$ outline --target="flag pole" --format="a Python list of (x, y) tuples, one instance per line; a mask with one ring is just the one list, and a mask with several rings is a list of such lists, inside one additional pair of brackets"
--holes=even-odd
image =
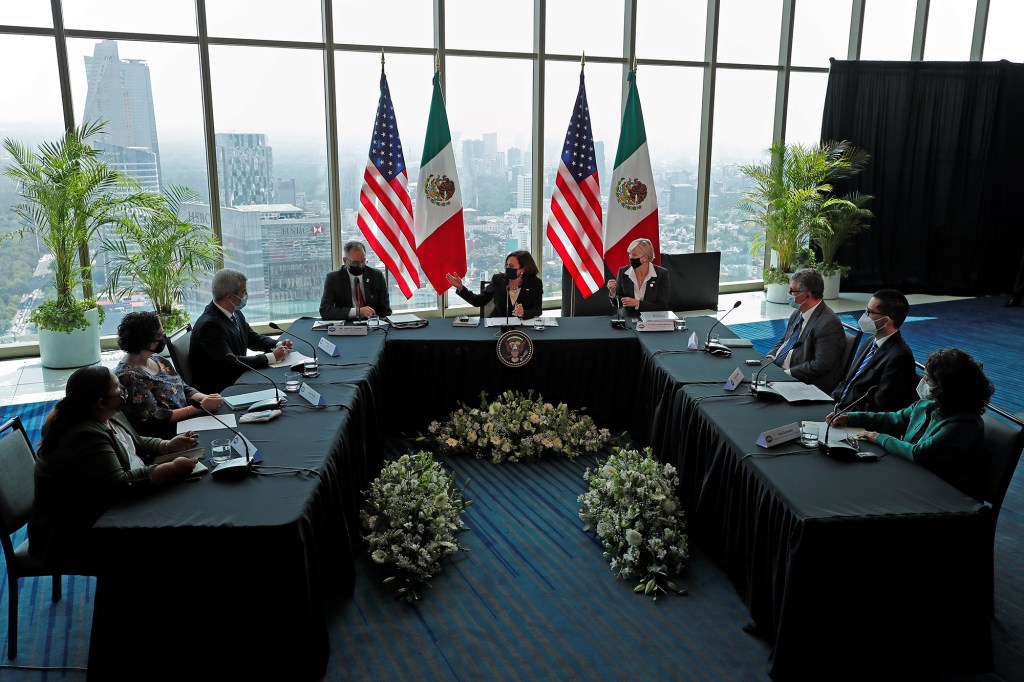
[(385, 48), (381, 47), (381, 60), (382, 74), (384, 73), (385, 65), (385, 56), (384, 49)]

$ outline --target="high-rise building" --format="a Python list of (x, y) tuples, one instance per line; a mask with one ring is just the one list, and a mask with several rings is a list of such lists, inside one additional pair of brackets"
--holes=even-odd
[(144, 60), (131, 59), (123, 60), (119, 58), (117, 41), (105, 40), (96, 44), (93, 55), (84, 57), (87, 81), (87, 89), (83, 121), (107, 121), (103, 135), (98, 139), (104, 151), (104, 160), (115, 167), (130, 173), (147, 189), (158, 191), (161, 183), (159, 147), (149, 67)]
[(485, 133), (482, 135), (483, 149), (483, 156), (486, 158), (494, 157), (497, 153), (497, 133)]
[(220, 206), (237, 206), (276, 203), (276, 194), (274, 185), (272, 148), (268, 146), (266, 135), (258, 133), (218, 133), (215, 135)]
[(517, 180), (516, 199), (516, 208), (523, 209), (530, 209), (532, 206), (532, 175), (524, 173), (518, 176)]

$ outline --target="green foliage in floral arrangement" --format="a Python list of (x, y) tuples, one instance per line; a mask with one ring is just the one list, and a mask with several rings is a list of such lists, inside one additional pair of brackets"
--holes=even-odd
[(656, 601), (660, 593), (687, 594), (668, 579), (671, 575), (681, 573), (689, 556), (684, 516), (675, 491), (679, 482), (674, 466), (655, 461), (648, 447), (642, 454), (634, 450), (616, 450), (606, 461), (586, 470), (583, 478), (589, 483), (589, 490), (578, 497), (580, 517), (585, 523), (584, 531), (593, 529), (605, 548), (604, 556), (609, 558), (611, 570), (619, 577), (640, 580), (634, 591), (650, 595)]
[(569, 409), (565, 404), (552, 405), (530, 391), (526, 395), (516, 391), (504, 391), (495, 402), (488, 404), (486, 394), (481, 393), (481, 407), (472, 409), (463, 404), (443, 422), (433, 421), (428, 428), (429, 437), (435, 441), (443, 454), (471, 454), (479, 458), (489, 456), (494, 463), (539, 459), (546, 454), (557, 454), (571, 459), (586, 452), (597, 452), (612, 439), (607, 429), (598, 429), (590, 417)]
[(421, 600), (431, 577), (440, 572), (440, 563), (443, 558), (465, 548), (458, 539), (458, 532), (466, 530), (461, 516), (472, 502), (465, 500), (463, 494), (470, 481), (460, 489), (454, 484), (454, 474), (449, 474), (427, 451), (406, 455), (386, 465), (364, 494), (366, 503), (360, 514), (364, 526), (370, 533), (365, 536), (374, 562), (388, 568), (393, 573), (384, 580), (385, 584), (400, 583), (398, 596), (410, 603)]

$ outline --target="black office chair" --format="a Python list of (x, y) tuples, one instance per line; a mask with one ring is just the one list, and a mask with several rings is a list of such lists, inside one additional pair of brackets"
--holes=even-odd
[[(563, 265), (562, 269), (561, 288), (562, 295), (561, 302), (561, 313), (562, 317), (599, 316), (610, 316), (615, 313), (615, 305), (610, 302), (606, 285), (590, 296), (585, 298), (576, 286), (572, 277), (568, 270)], [(605, 265), (605, 282), (614, 277)]]
[(719, 293), (721, 252), (705, 252), (701, 253), (673, 254), (661, 253), (660, 264), (669, 272), (670, 280), (669, 310), (676, 311), (703, 310), (701, 309), (717, 310)]
[[(489, 317), (495, 306), (494, 299), (492, 296), (492, 299), (482, 306), (480, 308), (479, 313), (482, 325), (483, 321)], [(479, 293), (483, 294), (486, 287), (490, 284), (490, 280), (481, 280), (479, 286)]]
[(984, 501), (992, 505), (993, 517), (997, 517), (1024, 448), (1024, 428), (1018, 423), (1004, 421), (987, 412), (982, 416), (985, 428), (985, 441), (986, 473), (983, 492)]
[(184, 383), (191, 386), (193, 384), (189, 361), (189, 350), (192, 328), (190, 324), (186, 324), (166, 337), (166, 344), (172, 364)]
[(863, 331), (858, 327), (842, 322), (842, 325), (844, 329), (846, 345), (841, 361), (842, 370), (841, 375), (841, 380), (845, 379), (852, 363), (856, 356), (864, 335)]
[(9, 595), (8, 636), (9, 641), (8, 656), (13, 660), (17, 655), (19, 581), (23, 577), (52, 576), (52, 599), (54, 603), (62, 599), (62, 588), (61, 575), (46, 571), (39, 560), (28, 554), (29, 543), (27, 539), (14, 549), (11, 535), (28, 522), (34, 499), (34, 475), (35, 453), (28, 436), (19, 417), (14, 417), (0, 426), (0, 501), (0, 538), (7, 567)]

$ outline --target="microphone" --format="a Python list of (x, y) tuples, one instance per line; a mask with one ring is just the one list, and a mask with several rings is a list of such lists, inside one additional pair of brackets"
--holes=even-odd
[[(780, 397), (777, 392), (767, 386), (767, 379), (764, 386), (760, 386), (759, 379), (761, 372), (774, 361), (766, 358), (762, 363), (754, 376), (751, 387), (751, 395), (755, 397)], [(795, 343), (791, 350), (795, 350), (799, 348), (803, 345), (804, 341), (800, 340)]]
[(215, 468), (211, 470), (211, 475), (216, 476), (220, 476), (226, 474), (229, 476), (240, 476), (252, 470), (253, 466), (250, 455), (248, 443), (242, 434), (205, 408), (198, 400), (190, 399), (187, 403), (198, 408), (206, 414), (214, 419), (237, 436), (239, 437), (245, 450), (245, 459), (233, 458), (219, 464)]
[[(829, 434), (832, 424), (836, 418), (847, 412), (855, 405), (861, 402), (879, 387), (876, 385), (871, 387), (859, 398), (843, 409), (833, 415), (833, 419), (828, 424), (824, 438), (819, 444), (819, 448), (825, 455), (839, 459), (854, 459), (860, 457), (859, 451), (855, 448), (844, 443), (836, 443), (830, 444), (828, 441)], [(878, 459), (875, 457), (865, 457), (865, 459)]]
[(259, 411), (272, 408), (279, 408), (284, 406), (287, 402), (287, 397), (282, 394), (274, 380), (268, 375), (240, 361), (235, 355), (228, 353), (226, 357), (240, 365), (247, 370), (251, 370), (267, 379), (274, 386), (276, 398), (271, 398), (254, 403), (246, 410), (249, 412)]
[(731, 308), (720, 318), (719, 318), (708, 332), (706, 337), (705, 350), (713, 355), (721, 357), (730, 357), (732, 353), (731, 349), (723, 344), (717, 342), (712, 344), (711, 339), (711, 333), (732, 311), (741, 305), (742, 301), (738, 299)]
[(281, 332), (282, 334), (286, 334), (305, 343), (312, 349), (313, 369), (308, 371), (305, 363), (302, 363), (303, 376), (307, 378), (315, 377), (319, 375), (319, 365), (315, 346), (310, 342), (300, 337), (289, 331), (282, 328), (275, 322), (268, 322), (270, 327)]

